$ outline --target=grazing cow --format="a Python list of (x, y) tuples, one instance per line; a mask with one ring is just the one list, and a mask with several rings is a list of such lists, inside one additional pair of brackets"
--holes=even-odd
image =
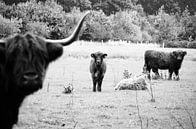
[(91, 56), (93, 58), (90, 63), (90, 72), (92, 77), (93, 85), (93, 92), (96, 92), (96, 86), (97, 84), (97, 89), (100, 93), (101, 91), (101, 87), (102, 83), (106, 70), (106, 64), (104, 60), (103, 59), (108, 55), (101, 52), (95, 52), (97, 53), (92, 53)]
[(61, 46), (66, 46), (70, 44), (76, 40), (85, 18), (88, 13), (87, 12), (83, 18), (82, 18), (71, 36), (65, 39), (57, 40), (46, 39), (41, 37), (30, 34), (20, 35), (16, 35), (12, 37), (8, 38), (4, 40), (0, 40), (0, 100), (1, 104), (0, 109), (0, 127), (3, 129), (12, 129), (13, 125), (17, 123), (18, 117), (19, 109), (25, 97), (37, 91), (42, 88), (43, 81), (46, 73), (46, 71), (50, 62), (54, 61), (61, 56), (63, 52), (63, 47)]
[(146, 70), (149, 74), (148, 78), (150, 78), (150, 74), (151, 68), (155, 75), (156, 77), (160, 77), (158, 71), (158, 69), (168, 69), (169, 71), (169, 78), (167, 79), (171, 80), (173, 72), (176, 74), (176, 80), (179, 80), (179, 70), (181, 67), (182, 62), (184, 58), (184, 56), (188, 53), (185, 51), (179, 50), (171, 52), (165, 53), (167, 52), (162, 52), (151, 50), (147, 50), (145, 53), (144, 57), (145, 61), (144, 68), (142, 69), (146, 69)]

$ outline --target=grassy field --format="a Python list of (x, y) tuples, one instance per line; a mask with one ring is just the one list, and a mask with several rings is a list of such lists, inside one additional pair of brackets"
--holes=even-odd
[[(45, 80), (43, 89), (32, 95), (26, 98), (20, 109), (19, 121), (17, 125), (15, 125), (14, 129), (184, 129), (192, 129), (196, 128), (196, 56), (196, 50), (192, 49), (182, 49), (187, 51), (180, 73), (181, 81), (169, 81), (164, 79), (160, 80), (153, 80), (152, 84), (155, 102), (151, 102), (151, 97), (148, 91), (130, 91), (132, 90), (115, 91), (114, 87), (123, 77), (124, 70), (127, 70), (134, 75), (138, 75), (141, 74), (144, 62), (143, 57), (145, 50), (150, 49), (165, 51), (172, 51), (176, 49), (166, 49), (161, 48), (156, 45), (148, 45), (136, 44), (132, 45), (119, 43), (108, 44), (77, 42), (65, 48), (64, 53), (62, 57), (50, 65)], [(107, 53), (108, 57), (106, 58), (107, 70), (102, 87), (102, 92), (92, 92), (92, 80), (89, 72), (90, 54), (97, 51), (101, 51)], [(63, 94), (64, 86), (73, 85), (74, 89), (74, 92), (70, 94)]]

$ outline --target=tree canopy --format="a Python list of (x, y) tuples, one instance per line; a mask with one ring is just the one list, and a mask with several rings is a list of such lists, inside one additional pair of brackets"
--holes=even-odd
[[(141, 5), (145, 13), (148, 14), (152, 15), (153, 14), (157, 14), (160, 7), (163, 6), (164, 6), (165, 12), (170, 14), (173, 13), (182, 13), (187, 8), (191, 15), (195, 15), (194, 14), (196, 11), (196, 0), (56, 0), (64, 9), (66, 12), (70, 12), (73, 8), (74, 7), (78, 7), (82, 11), (91, 9), (96, 10), (101, 10), (107, 15), (115, 14), (117, 12), (129, 9), (131, 9), (135, 8), (135, 5)], [(29, 0), (0, 0), (6, 3), (4, 4), (10, 5), (28, 1)], [(36, 0), (39, 1), (45, 2), (47, 0)]]
[[(188, 43), (196, 40), (196, 8), (195, 6), (196, 0), (125, 0), (8, 0), (0, 0), (0, 20), (1, 18), (0, 27), (0, 38), (9, 36), (15, 33), (22, 33), (30, 32), (49, 38), (56, 39), (63, 38), (69, 35), (80, 18), (87, 9), (93, 11), (86, 21), (79, 39), (86, 40), (100, 41), (117, 40), (122, 40), (136, 42), (142, 42), (144, 41), (160, 43), (174, 41), (171, 46), (177, 46), (180, 44), (185, 44), (182, 46), (186, 47), (192, 43)], [(196, 46), (196, 43), (191, 46)]]

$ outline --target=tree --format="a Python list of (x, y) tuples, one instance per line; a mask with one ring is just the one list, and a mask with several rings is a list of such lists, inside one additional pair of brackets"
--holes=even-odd
[(150, 17), (151, 23), (152, 24), (153, 24), (156, 31), (155, 32), (153, 37), (157, 37), (156, 38), (155, 40), (159, 43), (161, 43), (166, 40), (173, 40), (177, 39), (177, 37), (181, 30), (179, 24), (176, 19), (175, 15), (171, 15), (167, 14), (164, 10), (164, 9), (163, 5), (159, 10), (158, 14), (157, 15), (153, 15)]
[(129, 10), (133, 8), (134, 5), (133, 2), (136, 3), (135, 1), (137, 0), (90, 0), (92, 4), (92, 8), (95, 10), (101, 10), (108, 16), (112, 14), (116, 14), (114, 13), (125, 10)]
[(157, 13), (159, 9), (163, 4), (163, 0), (138, 0), (137, 4), (141, 4), (144, 10), (144, 13), (145, 11), (148, 15), (152, 15)]
[(182, 13), (181, 19), (180, 17), (181, 30), (182, 30), (180, 34), (179, 35), (179, 39), (182, 40), (190, 40), (191, 37), (193, 41), (194, 40), (196, 39), (196, 16), (191, 16), (190, 11), (189, 13), (188, 9), (184, 9), (186, 10)]
[(88, 0), (78, 0), (76, 4), (76, 6), (80, 8), (80, 11), (90, 10), (91, 8), (91, 2)]
[(140, 19), (136, 17), (138, 17), (137, 12), (133, 11), (129, 11), (125, 12), (119, 12), (112, 16), (111, 21), (112, 29), (111, 33), (112, 33), (113, 40), (120, 40), (133, 41), (141, 41), (142, 39), (142, 33), (140, 27), (139, 25), (138, 27), (138, 22), (136, 22)]
[(86, 25), (86, 29), (84, 30), (82, 35), (81, 38), (81, 39), (85, 40), (102, 41), (109, 41), (107, 40), (111, 39), (111, 28), (110, 24), (111, 22), (107, 16), (102, 12), (104, 11), (93, 11), (92, 15), (91, 16), (87, 21)]
[[(0, 0), (1, 1), (5, 2), (5, 4), (10, 5), (21, 3), (23, 2), (23, 3), (28, 1), (30, 0)], [(39, 3), (39, 1), (44, 2), (47, 0), (37, 0)]]
[(71, 12), (71, 10), (75, 7), (77, 7), (81, 10), (79, 11), (83, 11), (91, 9), (91, 1), (87, 0), (57, 0), (57, 1), (63, 8), (65, 12)]
[(164, 8), (165, 12), (169, 14), (174, 13), (174, 14), (177, 13), (181, 13), (187, 8), (189, 11), (191, 15), (195, 15), (194, 14), (196, 11), (196, 0), (138, 0), (137, 4), (141, 4), (144, 9), (144, 13), (145, 11), (148, 15), (152, 15), (157, 14), (158, 11), (161, 6), (162, 6), (166, 7)]
[(20, 32), (21, 22), (21, 21), (16, 20), (18, 19), (10, 19), (12, 20), (8, 19), (7, 19), (0, 15), (0, 22), (1, 20), (0, 25), (0, 31), (1, 29), (0, 34), (0, 38), (5, 38), (15, 33), (19, 33)]

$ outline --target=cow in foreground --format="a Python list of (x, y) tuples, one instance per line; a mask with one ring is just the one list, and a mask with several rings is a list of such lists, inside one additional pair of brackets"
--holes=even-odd
[(80, 21), (77, 26), (72, 35), (65, 39), (57, 40), (46, 39), (41, 37), (30, 34), (20, 35), (16, 35), (12, 37), (2, 40), (0, 40), (0, 100), (1, 104), (0, 109), (0, 127), (3, 129), (12, 129), (13, 125), (17, 123), (18, 117), (19, 109), (25, 97), (37, 91), (42, 88), (42, 86), (47, 69), (50, 62), (54, 61), (61, 56), (63, 52), (63, 47), (61, 46), (66, 46), (70, 44), (76, 40), (85, 18), (88, 13), (87, 12)]
[(158, 69), (164, 69), (162, 70), (168, 69), (169, 71), (169, 78), (167, 79), (171, 80), (173, 72), (174, 72), (176, 76), (176, 80), (179, 80), (179, 70), (183, 61), (184, 57), (187, 53), (186, 51), (178, 50), (171, 52), (161, 52), (153, 50), (147, 50), (144, 55), (145, 65), (144, 63), (144, 68), (149, 75), (148, 74), (148, 78), (150, 78), (150, 74), (151, 68), (155, 75), (158, 79), (160, 76), (158, 72)]
[(91, 56), (93, 58), (90, 63), (90, 71), (93, 83), (93, 92), (96, 92), (96, 87), (97, 89), (97, 91), (101, 92), (101, 88), (103, 79), (106, 71), (106, 64), (104, 60), (103, 60), (107, 55), (107, 54), (100, 52), (95, 52), (97, 53), (92, 53)]

